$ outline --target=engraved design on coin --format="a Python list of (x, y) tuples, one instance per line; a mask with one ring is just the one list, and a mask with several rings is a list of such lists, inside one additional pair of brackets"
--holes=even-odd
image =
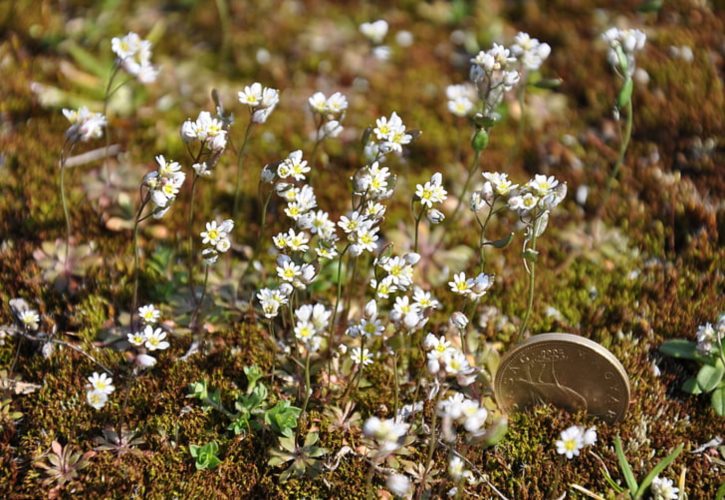
[(495, 377), (494, 388), (499, 406), (506, 412), (524, 408), (537, 404), (547, 403), (572, 411), (584, 410), (609, 422), (621, 420), (626, 412), (630, 396), (629, 382), (625, 370), (613, 354), (597, 343), (576, 335), (561, 333), (548, 333), (534, 336), (515, 348), (504, 356)]

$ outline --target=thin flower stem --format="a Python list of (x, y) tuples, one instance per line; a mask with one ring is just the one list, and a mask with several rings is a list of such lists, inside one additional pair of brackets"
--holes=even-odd
[[(533, 306), (535, 286), (535, 276), (536, 260), (532, 260), (530, 263), (529, 273), (528, 302), (527, 310), (516, 338), (517, 341), (521, 339), (526, 329)], [(537, 239), (535, 226), (533, 226), (532, 231), (531, 250), (535, 252), (536, 250), (536, 243)]]
[(130, 313), (131, 316), (129, 325), (132, 332), (135, 331), (134, 317), (137, 309), (138, 301), (139, 268), (138, 228), (142, 219), (141, 216), (150, 198), (148, 194), (142, 198), (135, 220), (133, 231), (134, 261), (134, 281), (131, 310)]
[[(335, 325), (337, 317), (337, 311), (338, 309), (342, 291), (342, 261), (350, 246), (349, 242), (340, 254), (338, 259), (337, 274), (337, 292), (336, 297), (335, 306), (333, 310), (331, 324), (331, 330), (333, 333), (332, 337), (334, 337)], [(329, 348), (332, 349), (332, 344)]]
[(111, 141), (109, 122), (107, 114), (110, 97), (122, 86), (126, 83), (122, 84), (118, 87), (112, 93), (111, 90), (112, 85), (121, 67), (116, 60), (104, 93), (103, 110), (103, 115), (106, 119), (106, 123), (105, 138), (106, 144), (103, 167), (106, 185), (110, 185), (110, 175), (108, 167), (108, 153)]
[[(242, 285), (249, 271), (253, 266), (253, 264), (259, 254), (264, 236), (266, 225), (266, 220), (268, 208), (274, 190), (270, 190), (266, 196), (262, 210), (259, 230), (252, 255), (248, 265), (245, 268), (240, 279), (240, 285)], [(263, 184), (260, 182), (258, 191), (261, 196), (261, 189)]]
[[(208, 263), (205, 267), (205, 271), (201, 297), (196, 304), (195, 309), (192, 315), (190, 323), (190, 329), (195, 330), (198, 326), (198, 320), (200, 313), (201, 308), (205, 298), (207, 289), (209, 272), (209, 267)], [(192, 296), (196, 297), (193, 290), (193, 281), (192, 283)]]
[(430, 432), (431, 432), (427, 457), (425, 464), (425, 468), (420, 483), (421, 493), (424, 489), (427, 476), (433, 465), (433, 458), (437, 442), (438, 431), (437, 427), (438, 409), (438, 405), (441, 399), (445, 389), (445, 387), (441, 386), (436, 397), (433, 408), (433, 412)]
[(237, 167), (236, 180), (232, 219), (236, 222), (238, 214), (240, 197), (241, 182), (243, 165), (245, 154), (252, 128), (254, 124), (250, 115), (250, 119), (246, 128), (242, 145), (241, 145), (237, 159)]
[(195, 207), (194, 202), (198, 176), (195, 172), (192, 182), (190, 200), (188, 226), (188, 244), (189, 250), (188, 265), (188, 281), (191, 293), (192, 299), (196, 302), (193, 286), (194, 246), (193, 227)]
[(311, 355), (311, 351), (308, 346), (307, 353), (305, 364), (305, 397), (304, 402), (300, 416), (300, 421), (305, 417), (310, 397), (311, 389), (310, 361)]
[(624, 134), (622, 138), (617, 161), (611, 174), (607, 181), (606, 190), (601, 206), (603, 208), (607, 203), (611, 194), (612, 184), (617, 177), (624, 162), (627, 150), (630, 142), (633, 125), (633, 109), (632, 98), (630, 98), (626, 106), (627, 114), (627, 120), (625, 126)]
[(481, 155), (481, 150), (476, 150), (472, 164), (468, 171), (467, 175), (462, 191), (459, 196), (457, 202), (456, 206), (453, 212), (448, 220), (448, 226), (450, 226), (455, 220), (459, 212), (464, 200), (468, 190), (469, 186), (474, 174), (479, 166)]
[(523, 153), (523, 140), (525, 129), (525, 120), (526, 116), (525, 109), (525, 100), (528, 75), (524, 74), (519, 85), (519, 89), (517, 94), (519, 107), (521, 113), (517, 131), (516, 144), (516, 154), (519, 155)]
[[(71, 229), (70, 217), (65, 189), (65, 165), (67, 156), (65, 152), (68, 142), (66, 139), (61, 152), (60, 165), (60, 188), (62, 205), (66, 227), (64, 272), (68, 272), (69, 249), (70, 245)], [(68, 154), (70, 155), (75, 145), (73, 144)]]
[(352, 273), (350, 281), (348, 284), (348, 288), (346, 292), (346, 297), (343, 310), (349, 310), (351, 302), (353, 290), (354, 288), (354, 284), (357, 278), (358, 262), (358, 257), (354, 257), (352, 267)]

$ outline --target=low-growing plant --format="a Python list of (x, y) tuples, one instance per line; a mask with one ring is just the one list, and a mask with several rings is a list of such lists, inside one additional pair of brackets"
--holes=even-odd
[(719, 416), (725, 416), (725, 347), (722, 342), (725, 337), (725, 313), (719, 317), (715, 325), (708, 323), (699, 326), (697, 332), (697, 340), (693, 342), (685, 339), (674, 339), (665, 341), (659, 348), (660, 352), (673, 358), (690, 360), (696, 362), (699, 366), (697, 374), (685, 380), (682, 386), (682, 390), (693, 395), (710, 394), (710, 402), (713, 409)]
[(268, 450), (271, 457), (268, 461), (268, 465), (275, 467), (287, 464), (288, 462), (292, 462), (287, 469), (280, 474), (280, 480), (285, 481), (291, 477), (313, 476), (320, 472), (322, 465), (320, 458), (328, 453), (327, 449), (317, 446), (319, 435), (315, 432), (309, 432), (306, 436), (302, 446), (297, 445), (297, 438), (293, 435), (286, 435), (279, 438), (279, 443), (278, 447)]
[(217, 455), (219, 451), (219, 446), (216, 441), (212, 441), (201, 446), (192, 444), (189, 445), (189, 451), (191, 455), (195, 460), (195, 466), (197, 470), (211, 470), (217, 467), (221, 463), (221, 459)]

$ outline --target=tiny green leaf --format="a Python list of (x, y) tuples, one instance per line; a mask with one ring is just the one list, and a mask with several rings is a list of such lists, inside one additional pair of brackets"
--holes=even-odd
[(630, 465), (624, 453), (622, 445), (621, 439), (618, 435), (614, 440), (615, 451), (617, 456), (620, 467), (630, 492), (636, 492), (638, 489), (638, 485), (633, 473)]
[(696, 343), (682, 339), (674, 339), (665, 341), (660, 347), (659, 351), (664, 354), (671, 357), (685, 359), (695, 360), (700, 359), (696, 349)]
[(486, 241), (483, 245), (489, 245), (499, 249), (505, 248), (512, 242), (514, 235), (512, 231), (508, 236), (497, 240), (491, 241)]
[(717, 415), (721, 416), (725, 416), (725, 385), (722, 385), (713, 391), (711, 398), (711, 406), (715, 411)]
[(682, 385), (682, 390), (690, 394), (695, 395), (702, 394), (702, 391), (699, 386), (695, 377), (689, 377)]
[(717, 363), (714, 365), (703, 365), (700, 369), (696, 377), (698, 385), (703, 392), (710, 392), (718, 386), (722, 380), (725, 373), (725, 369), (721, 363)]

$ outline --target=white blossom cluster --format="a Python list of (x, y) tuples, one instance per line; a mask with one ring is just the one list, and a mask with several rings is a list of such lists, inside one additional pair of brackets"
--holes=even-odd
[(696, 346), (697, 352), (705, 356), (713, 354), (725, 338), (725, 314), (721, 314), (715, 325), (708, 322), (698, 326), (696, 333)]
[(112, 378), (105, 373), (100, 374), (95, 372), (88, 378), (89, 384), (87, 388), (86, 399), (89, 405), (95, 409), (99, 410), (104, 407), (108, 400), (109, 395), (115, 391)]
[(70, 127), (66, 130), (66, 138), (70, 143), (81, 142), (85, 142), (102, 137), (103, 131), (107, 124), (106, 118), (103, 114), (89, 111), (87, 107), (83, 106), (77, 110), (67, 109), (61, 110), (70, 123)]
[(464, 117), (470, 115), (474, 110), (477, 99), (478, 98), (476, 88), (472, 83), (466, 82), (467, 83), (450, 85), (446, 87), (447, 106), (448, 110), (454, 115), (460, 117)]
[(412, 133), (408, 132), (406, 126), (396, 112), (393, 112), (389, 118), (384, 116), (378, 118), (372, 132), (372, 137), (366, 145), (366, 156), (374, 161), (383, 158), (390, 153), (401, 153), (403, 146), (411, 143), (414, 137)]
[[(488, 415), (487, 409), (481, 407), (478, 402), (468, 398), (459, 392), (455, 392), (450, 397), (440, 402), (437, 410), (444, 420), (444, 430), (448, 425), (455, 424), (462, 425), (465, 430), (472, 435), (476, 435), (480, 434)], [(448, 440), (452, 441), (455, 436), (449, 429), (448, 435)]]
[(403, 439), (409, 430), (410, 425), (400, 420), (392, 419), (382, 419), (373, 416), (367, 419), (363, 426), (363, 431), (366, 436), (374, 440), (381, 454), (388, 455), (399, 449), (402, 444)]
[(167, 161), (163, 155), (159, 155), (155, 157), (158, 165), (157, 170), (149, 173), (144, 177), (144, 185), (149, 189), (150, 199), (155, 206), (153, 213), (154, 218), (161, 218), (169, 209), (171, 205), (176, 198), (181, 187), (186, 177), (185, 173), (181, 171), (181, 167), (179, 163), (174, 161)]
[(304, 344), (308, 351), (313, 352), (319, 349), (321, 340), (320, 335), (328, 328), (330, 319), (331, 312), (320, 303), (312, 305), (306, 304), (295, 310), (295, 322), (294, 333), (297, 340)]
[(390, 47), (381, 44), (388, 32), (389, 27), (387, 22), (384, 20), (377, 20), (375, 21), (362, 23), (359, 27), (360, 32), (374, 45), (373, 50), (373, 55), (378, 59), (383, 61), (389, 59), (390, 55)]
[(542, 43), (537, 39), (531, 37), (528, 33), (520, 32), (514, 37), (514, 43), (511, 47), (511, 52), (519, 61), (525, 70), (530, 71), (538, 70), (539, 68), (548, 57), (551, 51), (551, 47), (546, 43)]
[(555, 442), (556, 450), (558, 454), (565, 455), (567, 459), (571, 459), (575, 456), (578, 456), (580, 452), (584, 447), (592, 445), (597, 442), (597, 435), (596, 430), (593, 426), (587, 429), (583, 428), (585, 427), (573, 425), (561, 432), (560, 439)]
[(129, 32), (125, 37), (114, 37), (112, 40), (112, 51), (117, 57), (117, 62), (126, 72), (135, 77), (142, 83), (146, 84), (155, 82), (159, 71), (150, 63), (152, 45), (150, 41), (142, 39), (139, 35), (133, 32)]
[(252, 122), (259, 124), (265, 123), (270, 115), (274, 110), (279, 101), (279, 91), (273, 88), (265, 87), (260, 82), (256, 82), (251, 85), (245, 86), (243, 90), (238, 93), (239, 102), (249, 107), (252, 114)]
[[(470, 485), (474, 485), (477, 484), (478, 480), (471, 470), (466, 469), (464, 461), (458, 455), (454, 455), (449, 459), (448, 469), (448, 473), (453, 480), (457, 482), (464, 480)], [(449, 496), (455, 496), (457, 493), (457, 488), (454, 488), (449, 492)], [(451, 491), (454, 493), (451, 495)]]
[(501, 45), (494, 43), (493, 47), (487, 51), (482, 51), (471, 60), (472, 64), (470, 72), (470, 78), (477, 88), (479, 97), (483, 104), (483, 116), (496, 119), (498, 115), (496, 109), (502, 101), (505, 93), (513, 89), (519, 83), (521, 76), (516, 65), (517, 59), (511, 55), (510, 50)]
[(442, 222), (445, 218), (444, 214), (439, 210), (433, 207), (434, 204), (442, 204), (447, 198), (447, 192), (443, 186), (442, 174), (436, 173), (432, 175), (431, 180), (423, 184), (417, 184), (415, 194), (417, 200), (421, 205), (428, 220), (431, 224), (437, 224)]
[(674, 486), (674, 482), (670, 479), (657, 476), (652, 481), (650, 488), (650, 493), (653, 500), (678, 500), (680, 497), (679, 492), (679, 488)]
[(635, 53), (643, 49), (646, 41), (646, 37), (645, 33), (637, 29), (620, 29), (613, 27), (602, 33), (602, 39), (609, 45), (608, 56), (608, 61), (616, 71), (623, 75), (631, 77), (636, 69)]
[(451, 377), (455, 377), (459, 385), (464, 386), (468, 386), (474, 381), (477, 371), (475, 367), (471, 366), (464, 353), (455, 347), (443, 336), (437, 337), (430, 332), (425, 339), (423, 345), (427, 352), (427, 366), (428, 370), (431, 374), (442, 378)]
[(468, 279), (463, 271), (453, 275), (453, 281), (448, 282), (449, 287), (453, 293), (464, 296), (472, 300), (477, 300), (487, 293), (494, 283), (494, 276), (482, 273)]
[[(213, 117), (208, 111), (201, 111), (195, 121), (188, 119), (183, 123), (181, 130), (181, 137), (184, 142), (188, 144), (193, 142), (199, 143), (202, 148), (207, 148), (211, 151), (217, 153), (223, 151), (227, 143), (227, 132), (224, 122), (218, 118)], [(204, 175), (209, 175), (210, 171), (206, 168), (203, 168)], [(194, 166), (195, 171), (203, 170), (201, 166)]]
[(217, 260), (219, 255), (228, 251), (231, 247), (230, 235), (234, 227), (234, 223), (232, 219), (227, 219), (219, 223), (215, 221), (206, 222), (206, 230), (200, 233), (202, 240), (203, 247), (202, 251), (202, 255), (207, 265), (214, 264)]
[(310, 108), (319, 118), (320, 122), (320, 126), (318, 127), (316, 140), (321, 141), (329, 137), (338, 137), (343, 130), (342, 121), (348, 106), (347, 98), (339, 92), (334, 93), (328, 97), (323, 93), (318, 91), (308, 98), (308, 104)]
[(142, 306), (138, 308), (138, 315), (144, 325), (142, 330), (127, 334), (127, 340), (136, 350), (135, 361), (139, 368), (151, 368), (156, 364), (157, 360), (149, 353), (166, 350), (170, 347), (165, 329), (157, 326), (160, 321), (161, 314), (158, 308), (152, 304)]

